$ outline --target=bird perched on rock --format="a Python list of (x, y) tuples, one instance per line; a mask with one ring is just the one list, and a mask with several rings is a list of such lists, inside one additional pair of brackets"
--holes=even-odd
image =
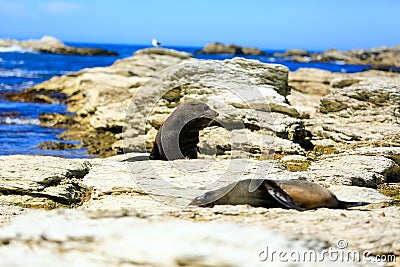
[(159, 42), (154, 38), (152, 40), (152, 44), (154, 47), (158, 47), (161, 46), (161, 43)]

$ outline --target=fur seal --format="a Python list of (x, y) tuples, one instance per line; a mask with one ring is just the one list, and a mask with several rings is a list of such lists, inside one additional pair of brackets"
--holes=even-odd
[(188, 101), (178, 106), (168, 117), (164, 122), (157, 134), (154, 143), (150, 156), (150, 160), (171, 160), (188, 158), (193, 159), (197, 159), (197, 145), (199, 141), (199, 131), (208, 126), (219, 114), (204, 103), (197, 101)]
[(285, 180), (279, 181), (275, 180), (263, 179), (261, 184), (255, 191), (251, 192), (248, 190), (252, 179), (246, 179), (219, 189), (207, 192), (193, 200), (190, 205), (200, 206), (227, 205), (236, 205), (247, 204), (256, 207), (274, 208), (275, 207), (294, 209), (302, 211), (308, 209), (323, 208), (346, 208), (370, 204), (366, 202), (347, 202), (339, 200), (331, 191), (315, 183), (302, 180)]

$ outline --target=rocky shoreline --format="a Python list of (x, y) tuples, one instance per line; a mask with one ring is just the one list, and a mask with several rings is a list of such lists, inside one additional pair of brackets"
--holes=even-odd
[(274, 53), (274, 56), (279, 57), (289, 57), (292, 61), (299, 62), (343, 62), (347, 64), (362, 65), (371, 65), (375, 69), (399, 71), (400, 65), (400, 46), (396, 46), (392, 47), (380, 47), (369, 49), (357, 49), (345, 51), (341, 51), (336, 49), (330, 49), (321, 53), (311, 53), (305, 50), (294, 49), (288, 50), (283, 53)]
[(266, 55), (266, 53), (261, 50), (257, 48), (251, 47), (244, 47), (237, 45), (231, 44), (225, 45), (221, 43), (217, 42), (215, 43), (211, 43), (207, 44), (204, 48), (195, 52), (197, 54), (222, 54), (243, 55), (255, 55), (257, 56), (262, 55)]
[[(334, 49), (330, 49), (323, 52), (312, 52), (300, 49), (290, 49), (283, 52), (275, 52), (270, 56), (279, 57), (284, 57), (287, 61), (302, 62), (342, 62), (347, 64), (362, 65), (370, 65), (372, 69), (391, 71), (399, 71), (400, 65), (400, 46), (395, 46), (393, 47), (378, 47), (370, 49), (356, 49), (345, 51)], [(244, 55), (265, 56), (269, 54), (257, 48), (243, 47), (238, 45), (230, 44), (226, 45), (218, 42), (207, 44), (205, 47), (195, 52), (197, 54), (219, 54)]]
[(43, 53), (70, 55), (95, 56), (115, 56), (119, 55), (114, 51), (110, 51), (99, 48), (78, 48), (66, 45), (59, 40), (51, 36), (44, 36), (38, 40), (29, 39), (31, 40), (22, 40), (4, 39), (0, 39), (0, 47), (6, 48), (9, 47), (17, 47)]
[[(315, 249), (318, 253), (328, 248), (339, 250), (338, 240), (346, 240), (346, 249), (378, 255), (393, 256), (400, 265), (400, 232), (398, 228), (400, 215), (400, 123), (399, 118), (400, 76), (395, 73), (372, 71), (352, 74), (334, 73), (317, 69), (300, 69), (292, 73), (285, 66), (238, 58), (220, 61), (194, 59), (190, 54), (162, 48), (148, 48), (136, 52), (132, 57), (116, 61), (112, 66), (87, 69), (51, 79), (12, 97), (16, 100), (51, 102), (61, 100), (53, 97), (63, 95), (63, 100), (76, 115), (42, 114), (40, 118), (42, 125), (69, 128), (60, 138), (71, 140), (81, 140), (91, 153), (104, 158), (90, 159), (66, 159), (49, 157), (16, 155), (1, 157), (0, 190), (1, 211), (0, 216), (0, 253), (3, 263), (9, 263), (24, 252), (21, 266), (28, 262), (50, 267), (56, 260), (65, 264), (116, 265), (173, 266), (263, 266), (267, 263), (259, 258), (266, 246), (279, 251)], [(274, 179), (304, 179), (318, 183), (330, 189), (342, 200), (371, 202), (369, 206), (344, 210), (321, 209), (302, 212), (294, 210), (254, 208), (246, 205), (203, 208), (188, 206), (190, 200), (211, 188), (223, 186), (235, 179), (266, 178)], [(203, 101), (220, 113), (219, 122), (201, 131), (200, 139), (200, 158), (196, 160), (150, 161), (146, 159), (158, 128), (178, 104), (189, 100)], [(346, 265), (368, 265), (373, 263), (349, 261)], [(299, 266), (309, 266), (308, 262), (300, 262)], [(322, 264), (336, 264), (327, 260)]]

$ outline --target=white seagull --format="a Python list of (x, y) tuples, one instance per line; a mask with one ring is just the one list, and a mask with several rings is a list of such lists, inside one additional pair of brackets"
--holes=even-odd
[(152, 40), (152, 44), (154, 47), (158, 47), (161, 46), (161, 42), (160, 44), (154, 37)]

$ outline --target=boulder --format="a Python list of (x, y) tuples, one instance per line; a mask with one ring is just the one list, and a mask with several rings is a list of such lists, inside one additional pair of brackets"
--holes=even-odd
[(400, 80), (397, 74), (380, 71), (369, 71), (351, 74), (335, 73), (312, 69), (300, 69), (289, 74), (289, 83), (292, 87), (292, 95), (288, 97), (291, 104), (303, 113), (307, 113), (311, 119), (303, 121), (313, 135), (313, 143), (317, 145), (327, 139), (331, 140), (335, 149), (346, 149), (360, 147), (398, 146), (400, 133), (398, 114)]
[(84, 160), (70, 160), (53, 157), (16, 155), (12, 156), (1, 156), (0, 159), (2, 170), (0, 174), (0, 202), (9, 203), (23, 207), (38, 207), (53, 208), (59, 206), (67, 206), (76, 205), (82, 203), (89, 193), (89, 188), (82, 184), (80, 180), (89, 172), (89, 165)]
[(210, 43), (206, 45), (203, 49), (196, 51), (197, 54), (224, 54), (243, 55), (266, 55), (266, 53), (256, 48), (248, 47), (242, 47), (237, 45), (231, 44), (226, 45), (216, 42), (218, 43)]
[(39, 52), (45, 53), (56, 54), (75, 55), (96, 56), (114, 56), (119, 55), (115, 52), (106, 50), (99, 48), (78, 48), (66, 45), (59, 40), (51, 36), (44, 36), (38, 40), (32, 40), (34, 39), (19, 41), (21, 40), (4, 39), (0, 39), (0, 47), (4, 47), (17, 46), (26, 49)]
[(274, 53), (273, 55), (276, 57), (309, 57), (311, 55), (308, 51), (299, 49), (290, 49), (282, 53)]
[(331, 61), (342, 61), (348, 64), (371, 65), (375, 68), (382, 68), (389, 67), (388, 69), (389, 71), (391, 66), (400, 67), (400, 46), (395, 46), (391, 48), (385, 47), (380, 47), (369, 49), (357, 49), (345, 51), (341, 51), (336, 49), (331, 49), (324, 52), (320, 54), (316, 54), (312, 56), (311, 61), (320, 61), (324, 62)]

